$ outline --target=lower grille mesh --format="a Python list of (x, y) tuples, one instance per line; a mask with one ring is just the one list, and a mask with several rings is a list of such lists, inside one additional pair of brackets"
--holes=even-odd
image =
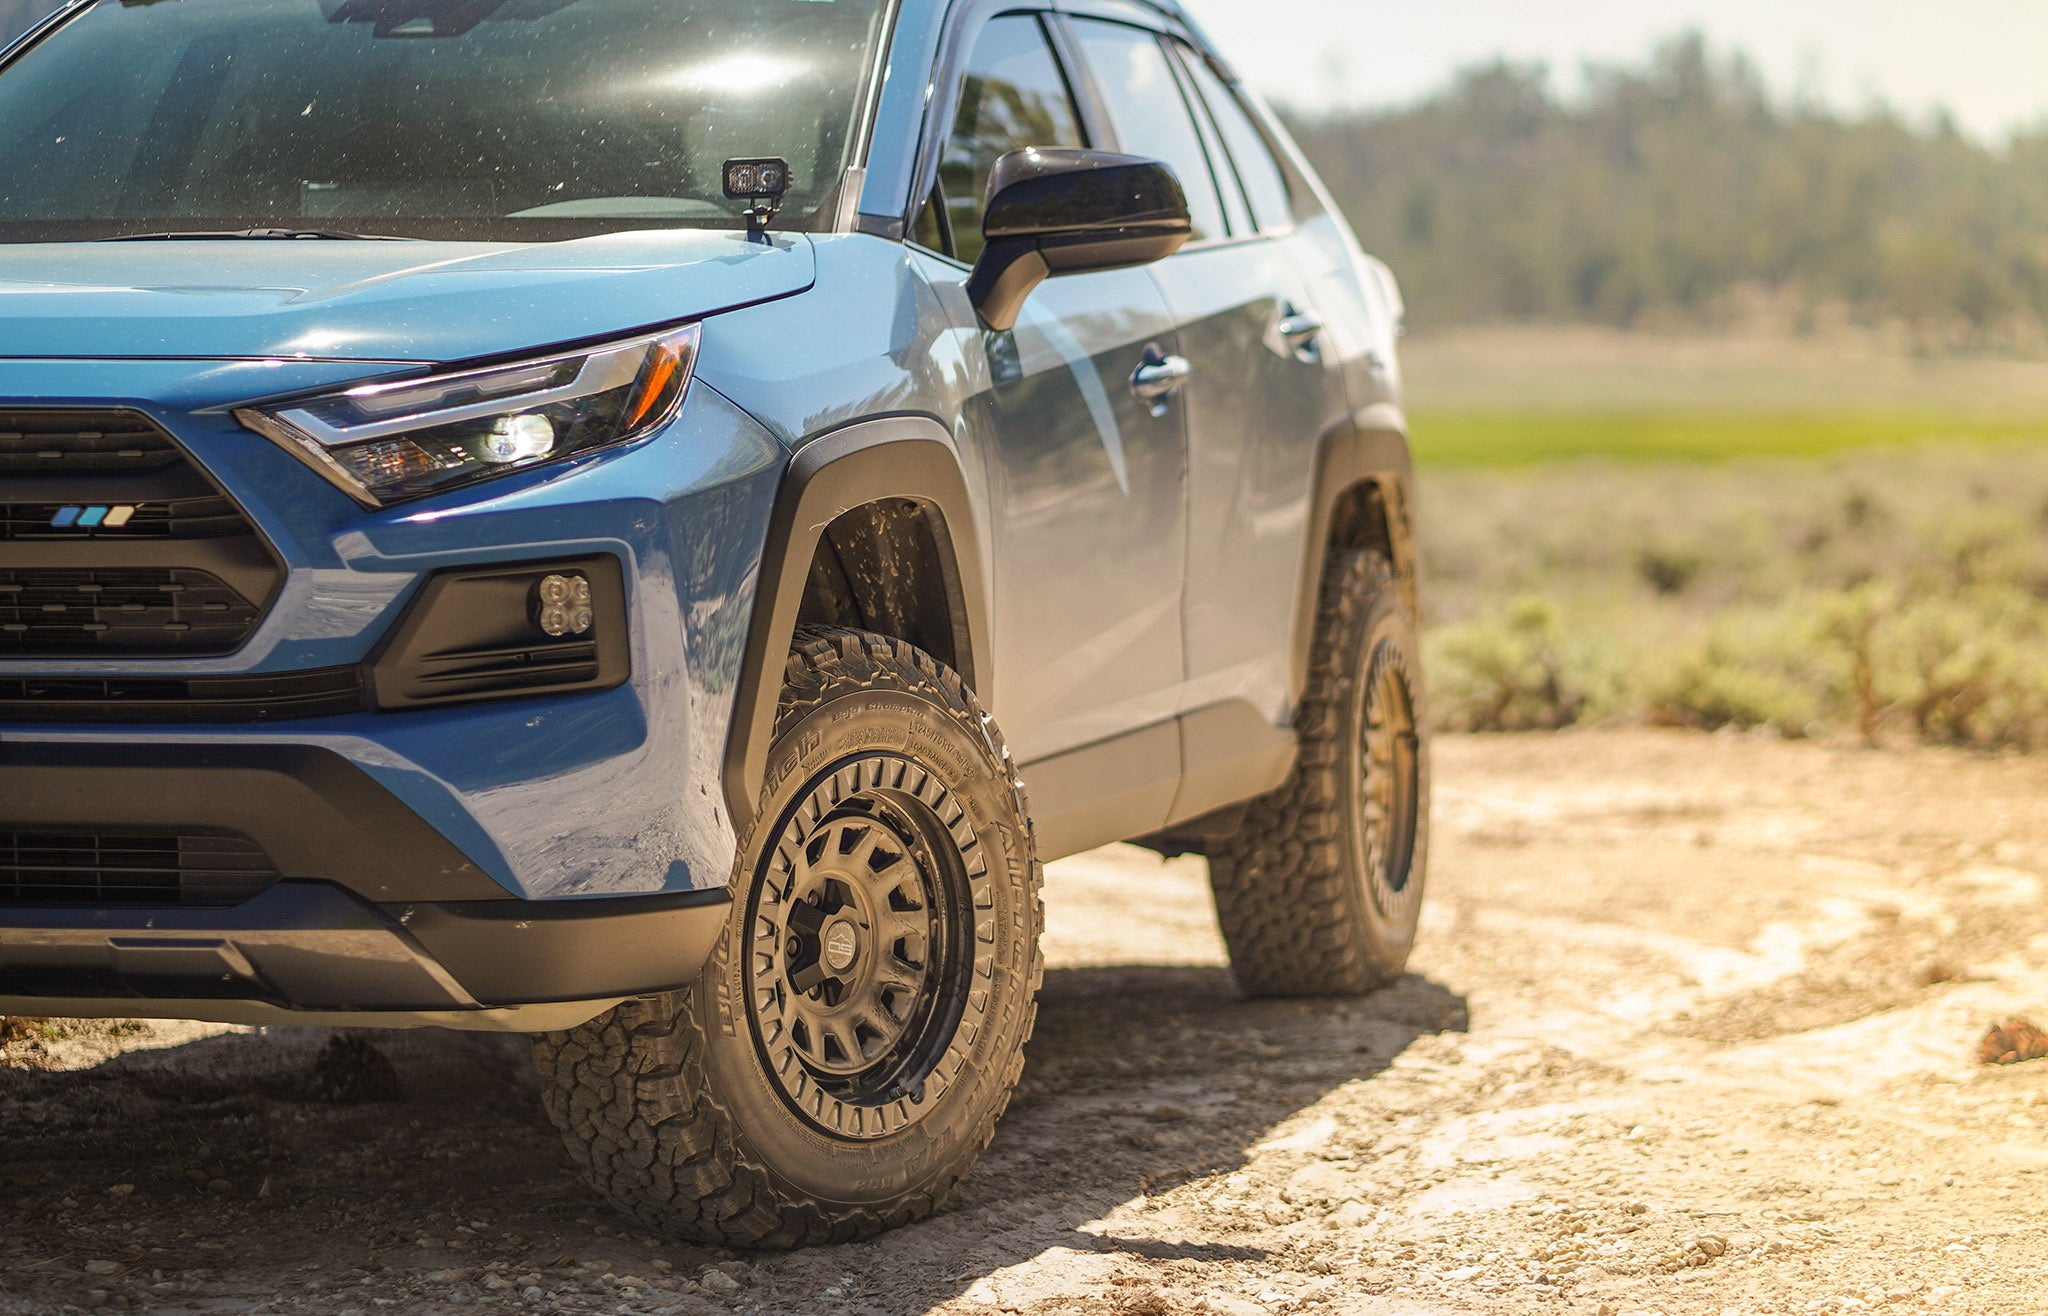
[(0, 904), (34, 904), (149, 906), (223, 906), (238, 903), (262, 891), (279, 877), (265, 852), (247, 837), (231, 833), (161, 834), (0, 829)]

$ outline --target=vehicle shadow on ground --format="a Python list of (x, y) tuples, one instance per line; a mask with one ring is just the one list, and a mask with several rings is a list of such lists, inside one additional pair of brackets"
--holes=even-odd
[(1252, 1002), (1243, 997), (1226, 969), (1199, 967), (1115, 966), (1049, 971), (1024, 1083), (980, 1169), (958, 1188), (948, 1212), (925, 1226), (925, 1247), (959, 1256), (962, 1268), (921, 1287), (898, 1286), (891, 1310), (918, 1311), (959, 1296), (987, 1276), (1057, 1248), (1159, 1259), (1259, 1260), (1258, 1250), (1097, 1225), (1126, 1202), (1236, 1171), (1278, 1129), (1343, 1084), (1373, 1080), (1420, 1036), (1467, 1030), (1470, 1012), (1464, 998), (1427, 978), (1410, 974), (1367, 998)]
[[(560, 1310), (582, 1310), (598, 1273), (651, 1277), (643, 1308), (661, 1308), (661, 1260), (678, 1280), (736, 1254), (664, 1244), (587, 1193), (540, 1113), (522, 1040), (433, 1032), (367, 1035), (364, 1049), (323, 1030), (272, 1030), (125, 1054), (91, 1069), (57, 1074), (0, 1069), (0, 1233), (11, 1258), (0, 1274), (0, 1311), (20, 1300), (82, 1302), (96, 1289), (162, 1307), (173, 1290), (191, 1305), (291, 1296), (316, 1311), (396, 1297), (408, 1310), (437, 1311), (465, 1290), (476, 1299), (493, 1261), (508, 1275), (536, 1274)], [(1373, 1079), (1419, 1036), (1466, 1028), (1464, 999), (1414, 974), (1358, 1000), (1246, 1001), (1223, 968), (1116, 966), (1049, 971), (1024, 1081), (992, 1147), (938, 1218), (867, 1243), (744, 1260), (743, 1282), (771, 1310), (811, 1309), (826, 1287), (839, 1287), (853, 1310), (914, 1313), (959, 1296), (980, 1279), (1058, 1248), (1192, 1261), (1258, 1258), (1256, 1249), (1088, 1227), (1124, 1202), (1234, 1170), (1280, 1125), (1342, 1084)]]

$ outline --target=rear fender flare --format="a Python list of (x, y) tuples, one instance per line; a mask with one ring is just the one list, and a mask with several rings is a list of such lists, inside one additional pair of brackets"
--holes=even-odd
[(1379, 403), (1354, 412), (1331, 425), (1318, 439), (1308, 528), (1290, 640), (1290, 701), (1297, 705), (1306, 687), (1322, 579), (1330, 549), (1337, 508), (1345, 495), (1363, 485), (1373, 488), (1385, 510), (1386, 532), (1395, 571), (1411, 614), (1419, 616), (1420, 600), (1415, 545), (1413, 466), (1405, 414), (1393, 403)]

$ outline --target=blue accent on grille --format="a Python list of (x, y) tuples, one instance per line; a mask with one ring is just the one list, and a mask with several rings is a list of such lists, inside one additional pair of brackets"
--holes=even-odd
[(66, 507), (59, 510), (50, 523), (53, 527), (62, 528), (68, 527), (77, 521), (83, 509), (76, 507)]
[(90, 528), (99, 525), (108, 513), (109, 509), (105, 507), (91, 507), (84, 510), (76, 523), (79, 528)]

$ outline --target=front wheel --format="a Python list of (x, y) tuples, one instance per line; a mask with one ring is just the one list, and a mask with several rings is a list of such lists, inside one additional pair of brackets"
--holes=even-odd
[(1261, 996), (1358, 994), (1379, 987), (1403, 972), (1417, 930), (1425, 876), (1429, 780), (1415, 629), (1390, 563), (1378, 553), (1359, 550), (1334, 554), (1322, 584), (1309, 679), (1297, 720), (1297, 766), (1283, 787), (1248, 804), (1237, 830), (1210, 854), (1211, 883), (1234, 974), (1247, 994)]
[(955, 674), (908, 644), (858, 631), (802, 630), (787, 669), (762, 807), (741, 846), (728, 931), (701, 979), (683, 992), (626, 1003), (578, 1028), (536, 1040), (548, 1110), (592, 1183), (627, 1212), (678, 1238), (730, 1246), (785, 1247), (860, 1239), (931, 1213), (983, 1150), (1019, 1076), (1041, 980), (1039, 873), (1024, 796), (999, 732)]

